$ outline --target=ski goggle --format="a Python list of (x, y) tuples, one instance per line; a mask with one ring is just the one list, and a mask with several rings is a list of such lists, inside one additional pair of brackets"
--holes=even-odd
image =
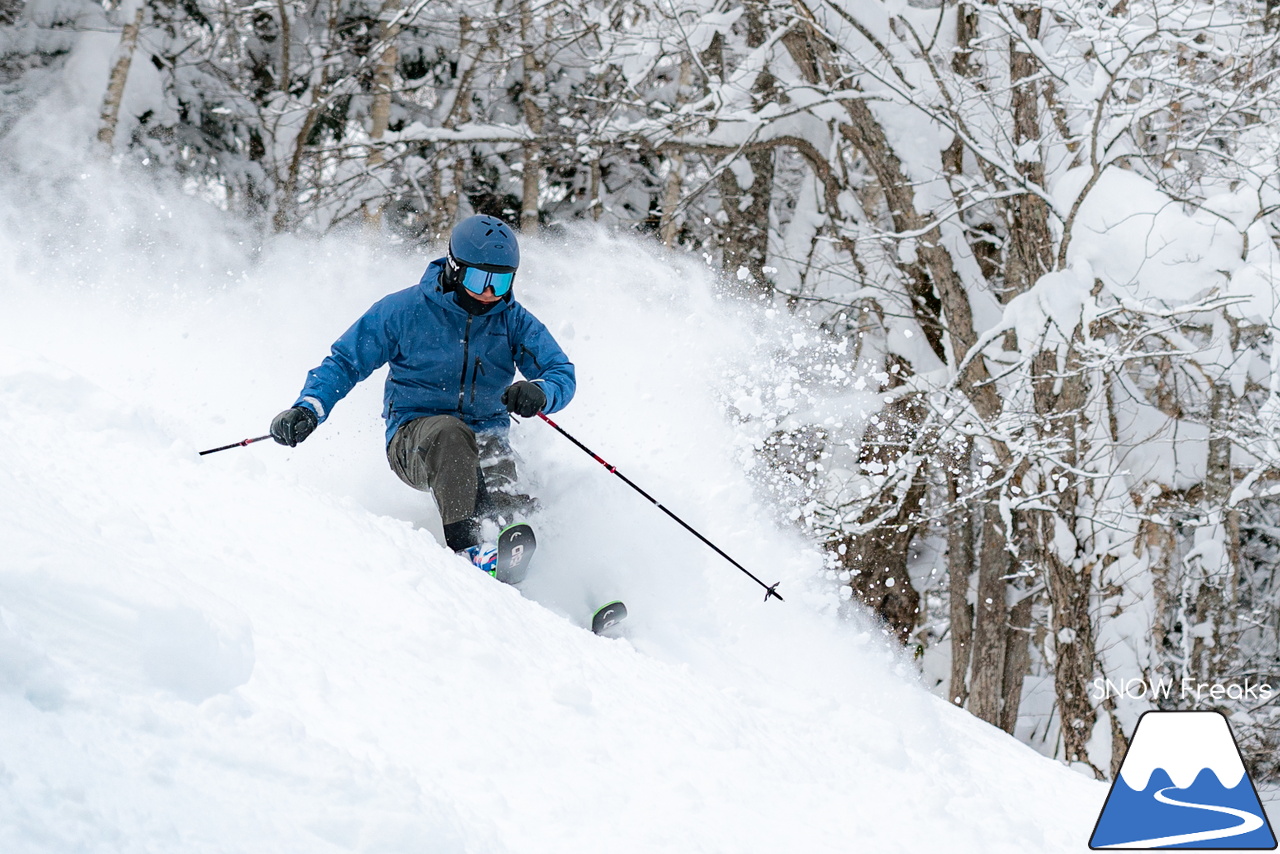
[(499, 297), (506, 295), (511, 288), (514, 280), (515, 272), (498, 273), (485, 271), (475, 267), (461, 266), (462, 273), (461, 280), (464, 287), (469, 291), (476, 294), (483, 294), (487, 287), (492, 287), (495, 295)]

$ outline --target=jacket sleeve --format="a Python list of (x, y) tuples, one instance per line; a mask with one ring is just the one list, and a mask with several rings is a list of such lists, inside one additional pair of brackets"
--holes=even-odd
[(316, 413), (320, 422), (326, 420), (334, 405), (349, 393), (354, 386), (390, 360), (394, 345), (394, 336), (390, 327), (391, 314), (385, 298), (373, 306), (344, 333), (332, 346), (330, 355), (308, 373), (306, 382), (295, 404), (308, 406)]
[(519, 320), (518, 335), (515, 355), (517, 367), (525, 378), (537, 382), (547, 396), (547, 403), (543, 409), (548, 413), (553, 413), (562, 409), (570, 402), (576, 390), (576, 376), (574, 366), (542, 322), (524, 309)]

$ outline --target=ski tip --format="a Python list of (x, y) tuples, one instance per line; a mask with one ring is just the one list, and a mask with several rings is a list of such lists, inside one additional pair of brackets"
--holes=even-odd
[(625, 604), (619, 600), (607, 604), (598, 609), (593, 616), (591, 630), (596, 634), (601, 634), (621, 622), (628, 614)]

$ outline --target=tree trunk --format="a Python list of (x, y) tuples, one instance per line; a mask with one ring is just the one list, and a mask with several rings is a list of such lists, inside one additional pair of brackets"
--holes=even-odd
[(132, 60), (145, 12), (145, 5), (140, 1), (132, 19), (123, 26), (120, 41), (111, 70), (100, 116), (100, 125), (98, 133), (98, 141), (108, 147), (113, 145), (119, 114)]
[[(1196, 535), (1197, 546), (1204, 538), (1218, 540), (1221, 545), (1219, 562), (1207, 561), (1203, 555), (1196, 559), (1201, 575), (1194, 605), (1194, 618), (1197, 624), (1192, 647), (1191, 671), (1199, 680), (1208, 683), (1221, 682), (1231, 670), (1234, 642), (1232, 626), (1240, 564), (1240, 512), (1231, 507), (1230, 500), (1234, 480), (1231, 462), (1232, 437), (1226, 425), (1231, 422), (1234, 399), (1229, 376), (1215, 378), (1210, 397), (1208, 449), (1204, 485), (1205, 524)], [(1224, 352), (1238, 353), (1239, 339), (1238, 322), (1226, 316), (1216, 324), (1215, 336), (1225, 336)]]
[[(684, 166), (684, 154), (677, 150), (668, 157), (668, 172), (665, 183), (659, 232), (663, 244), (669, 248), (675, 244), (678, 231), (677, 213), (681, 197)], [(686, 55), (681, 62), (676, 100), (677, 108), (684, 105), (686, 93), (692, 78), (692, 72), (690, 60)]]
[[(772, 281), (763, 269), (768, 262), (770, 223), (775, 171), (775, 148), (768, 147), (749, 151), (743, 156), (751, 177), (749, 186), (741, 186), (737, 172), (730, 169), (722, 170), (717, 179), (721, 200), (721, 210), (726, 218), (720, 234), (722, 268), (732, 281), (739, 282), (748, 295), (768, 297), (773, 293)], [(747, 46), (754, 49), (763, 45), (769, 34), (769, 4), (760, 0), (748, 0), (743, 4)], [(757, 77), (752, 95), (753, 107), (758, 108), (779, 101), (779, 88), (776, 79), (766, 67)]]
[[(330, 82), (329, 54), (325, 54), (319, 81), (311, 87), (311, 102), (294, 142), (283, 185), (279, 190), (276, 210), (273, 216), (273, 228), (278, 233), (283, 232), (292, 226), (295, 212), (297, 187), (309, 139), (326, 104), (329, 92)], [(332, 44), (339, 26), (338, 3), (333, 3), (327, 20), (328, 36), (327, 43)]]
[[(1053, 613), (1052, 627), (1055, 664), (1054, 685), (1066, 761), (1086, 763), (1100, 780), (1106, 775), (1091, 760), (1087, 748), (1098, 715), (1088, 698), (1088, 683), (1094, 672), (1094, 643), (1089, 611), (1092, 567), (1087, 565), (1078, 569), (1060, 559), (1055, 547), (1056, 514), (1045, 511), (1035, 512), (1031, 530), (1039, 551), (1039, 562), (1047, 575), (1049, 597)], [(1064, 492), (1076, 488), (1073, 482)]]
[(731, 280), (739, 281), (750, 294), (769, 295), (774, 291), (764, 270), (767, 262), (770, 225), (770, 207), (774, 177), (774, 149), (752, 151), (744, 155), (752, 180), (749, 187), (740, 187), (737, 173), (729, 169), (723, 170), (717, 179), (721, 200), (721, 208), (727, 217), (720, 238), (723, 269)]
[(923, 481), (912, 483), (896, 515), (866, 534), (841, 538), (833, 543), (840, 558), (841, 567), (851, 572), (850, 586), (855, 596), (877, 614), (901, 644), (906, 644), (919, 623), (920, 596), (912, 584), (908, 570), (910, 544), (919, 531), (919, 523), (912, 518), (919, 511), (925, 490)]
[(286, 93), (290, 91), (292, 74), (291, 63), (291, 49), (292, 33), (288, 7), (285, 0), (277, 0), (277, 6), (279, 17), (281, 51), (280, 58), (280, 70), (277, 88), (280, 92)]
[[(1061, 446), (1061, 468), (1048, 472), (1039, 490), (1052, 508), (1027, 512), (1027, 533), (1039, 567), (1046, 577), (1049, 602), (1051, 606), (1055, 673), (1054, 683), (1066, 761), (1086, 763), (1100, 780), (1106, 773), (1094, 764), (1087, 750), (1098, 715), (1089, 698), (1088, 684), (1096, 668), (1096, 653), (1090, 611), (1094, 564), (1082, 561), (1078, 544), (1065, 557), (1063, 551), (1076, 537), (1080, 483), (1075, 472), (1086, 449), (1082, 444), (1086, 382), (1075, 346), (1070, 348), (1060, 368), (1057, 351), (1043, 350), (1032, 359), (1032, 388), (1039, 439)], [(1081, 339), (1082, 329), (1077, 325), (1072, 341)]]
[[(433, 171), (434, 205), (423, 213), (431, 239), (438, 239), (449, 232), (459, 219), (461, 197), (465, 194), (470, 151), (466, 145), (446, 146), (435, 154), (435, 167)], [(448, 99), (442, 106), (441, 127), (452, 130), (471, 120), (472, 86), (478, 64), (492, 47), (496, 36), (491, 33), (487, 43), (472, 40), (473, 22), (467, 14), (460, 14), (459, 19), (458, 63), (453, 84), (448, 90)]]
[(538, 63), (532, 41), (533, 33), (533, 9), (531, 0), (521, 0), (520, 7), (521, 42), (523, 51), (521, 104), (526, 127), (530, 137), (523, 146), (522, 201), (520, 221), (520, 230), (526, 234), (535, 234), (539, 228), (540, 212), (539, 192), (542, 167), (540, 138), (543, 132), (543, 109), (540, 103), (543, 87), (543, 72)]
[[(878, 614), (902, 643), (906, 643), (918, 624), (920, 597), (912, 584), (908, 569), (910, 544), (921, 528), (918, 515), (925, 493), (925, 480), (921, 473), (906, 473), (912, 480), (904, 486), (892, 477), (880, 495), (862, 514), (859, 527), (865, 527), (886, 514), (892, 514), (864, 533), (842, 537), (832, 543), (842, 566), (851, 572), (850, 584), (855, 596)], [(860, 461), (864, 465), (874, 463), (883, 470), (893, 471), (906, 457), (928, 410), (917, 396), (909, 396), (889, 405), (879, 418), (879, 425), (869, 428), (863, 440)]]
[(592, 159), (590, 166), (589, 197), (589, 209), (592, 220), (598, 222), (603, 212), (603, 205), (601, 196), (602, 176), (602, 170), (599, 155)]
[(376, 143), (382, 139), (388, 129), (394, 84), (394, 77), (399, 55), (396, 40), (400, 31), (398, 16), (401, 0), (385, 0), (380, 11), (379, 43), (384, 47), (376, 66), (374, 76), (374, 94), (371, 111), (371, 126), (370, 135), (372, 142), (369, 153), (369, 166), (374, 167), (381, 165), (386, 159)]
[(669, 171), (665, 182), (659, 231), (662, 243), (669, 248), (675, 245), (679, 227), (676, 215), (681, 197), (682, 175), (684, 168), (684, 155), (678, 152), (668, 158)]
[(1004, 521), (995, 502), (987, 501), (982, 512), (982, 530), (972, 649), (972, 672), (970, 680), (969, 709), (976, 717), (1000, 727), (1002, 721), (1008, 613), (1006, 599), (1006, 580), (1010, 567), (1010, 556), (1005, 546)]
[(284, 185), (280, 194), (273, 220), (273, 226), (276, 232), (283, 232), (291, 226), (294, 218), (295, 199), (298, 181), (308, 140), (319, 118), (322, 104), (321, 88), (327, 88), (323, 85), (312, 90), (312, 104), (308, 110), (302, 126), (295, 140)]
[(1015, 733), (1020, 706), (1023, 682), (1031, 667), (1030, 643), (1034, 595), (1025, 594), (1009, 611), (1003, 679), (1003, 691), (1000, 726), (1011, 735)]
[(965, 441), (962, 459), (948, 460), (946, 474), (950, 515), (948, 534), (948, 558), (951, 658), (950, 683), (948, 699), (957, 706), (965, 707), (969, 696), (968, 675), (970, 666), (974, 612), (968, 600), (968, 595), (974, 560), (973, 509), (968, 503), (961, 503), (960, 475), (969, 472), (970, 447)]
[[(372, 173), (384, 164), (385, 158), (380, 144), (389, 126), (395, 72), (399, 55), (396, 43), (400, 30), (398, 15), (402, 0), (384, 0), (380, 11), (379, 42), (384, 48), (375, 68), (373, 84), (374, 93), (371, 111), (370, 143), (366, 166)], [(371, 228), (380, 229), (385, 201), (380, 199), (365, 209), (366, 224)]]
[[(1001, 297), (1004, 302), (1026, 291), (1053, 267), (1053, 240), (1049, 225), (1049, 209), (1042, 197), (1032, 193), (1024, 193), (1007, 199), (1005, 211), (1009, 231), (1008, 256), (1005, 265), (1005, 287)], [(1045, 172), (1039, 149), (1041, 113), (1039, 94), (1039, 66), (1034, 56), (1022, 49), (1021, 40), (1015, 36), (1010, 38), (1010, 74), (1012, 86), (1013, 137), (1016, 153), (1016, 169), (1027, 185), (1045, 187)], [(1015, 17), (1023, 26), (1029, 38), (1038, 39), (1042, 10), (1038, 7), (1015, 10)]]

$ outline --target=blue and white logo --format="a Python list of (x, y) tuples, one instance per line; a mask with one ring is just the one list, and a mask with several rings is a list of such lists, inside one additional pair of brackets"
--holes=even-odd
[(1278, 845), (1225, 717), (1214, 711), (1149, 712), (1143, 714), (1098, 820), (1089, 847), (1093, 849), (1207, 849), (1272, 850)]

